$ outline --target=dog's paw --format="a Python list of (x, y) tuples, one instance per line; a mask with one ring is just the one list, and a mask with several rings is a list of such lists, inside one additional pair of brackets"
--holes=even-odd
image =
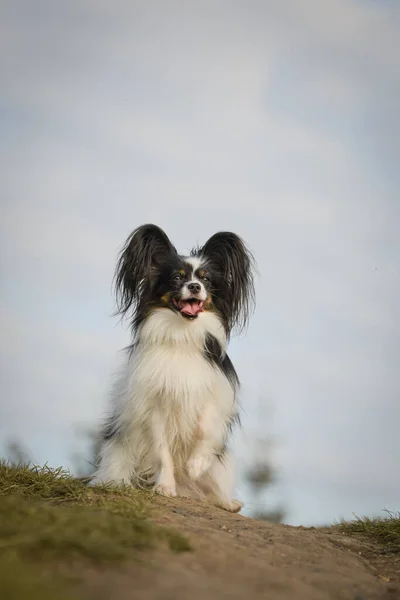
[(158, 483), (154, 488), (154, 492), (160, 495), (162, 495), (168, 497), (175, 497), (177, 496), (176, 487), (175, 485), (170, 485), (163, 483)]
[(233, 500), (228, 501), (222, 500), (220, 500), (215, 504), (219, 507), (229, 512), (236, 513), (238, 513), (243, 507), (243, 503), (238, 500), (233, 499)]
[(190, 478), (194, 481), (198, 479), (210, 468), (211, 464), (211, 458), (207, 456), (203, 456), (194, 456), (190, 458), (187, 464), (187, 470)]

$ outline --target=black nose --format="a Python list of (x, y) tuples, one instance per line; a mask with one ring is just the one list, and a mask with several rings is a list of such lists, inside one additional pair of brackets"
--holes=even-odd
[(201, 289), (201, 287), (199, 283), (190, 283), (188, 286), (189, 291), (193, 293), (199, 293)]

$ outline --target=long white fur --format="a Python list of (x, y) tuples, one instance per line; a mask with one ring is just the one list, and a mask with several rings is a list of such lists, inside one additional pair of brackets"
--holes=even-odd
[(204, 311), (194, 320), (183, 318), (181, 314), (166, 308), (158, 308), (147, 317), (137, 332), (136, 344), (115, 390), (113, 402), (119, 434), (103, 444), (99, 465), (92, 482), (132, 483), (139, 486), (143, 480), (155, 473), (154, 488), (158, 493), (169, 496), (198, 494), (225, 509), (236, 513), (243, 505), (232, 498), (234, 468), (232, 457), (227, 454), (222, 461), (214, 454), (223, 444), (232, 415), (236, 412), (235, 394), (231, 384), (219, 368), (207, 361), (203, 353), (207, 333), (214, 335), (225, 353), (226, 335), (220, 319), (214, 312)]

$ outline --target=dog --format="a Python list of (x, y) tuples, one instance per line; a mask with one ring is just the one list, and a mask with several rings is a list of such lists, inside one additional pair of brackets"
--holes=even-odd
[(127, 362), (114, 389), (111, 412), (102, 430), (102, 440), (98, 463), (91, 483), (131, 484), (136, 487), (151, 487), (157, 493), (168, 497), (194, 495), (230, 512), (238, 512), (244, 504), (232, 498), (234, 479), (234, 464), (228, 448), (228, 440), (235, 425), (239, 424), (239, 379), (226, 350), (231, 332), (245, 327), (254, 308), (254, 257), (240, 237), (232, 232), (217, 232), (201, 247), (194, 248), (188, 256), (180, 256), (162, 229), (155, 225), (148, 224), (139, 227), (128, 237), (119, 255), (114, 278), (118, 314), (129, 319), (132, 327), (132, 343), (127, 349)]

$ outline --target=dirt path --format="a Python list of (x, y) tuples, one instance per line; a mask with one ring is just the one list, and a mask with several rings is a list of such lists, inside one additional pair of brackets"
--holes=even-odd
[(275, 600), (351, 600), (400, 599), (400, 558), (379, 558), (377, 548), (365, 541), (328, 530), (307, 529), (266, 523), (235, 515), (186, 499), (173, 500), (159, 499), (157, 522), (174, 527), (188, 535), (194, 548), (192, 552), (173, 554), (166, 550), (156, 551), (145, 565), (132, 565), (121, 570), (95, 571), (86, 574), (86, 586), (89, 596), (97, 599), (184, 600), (264, 599)]

